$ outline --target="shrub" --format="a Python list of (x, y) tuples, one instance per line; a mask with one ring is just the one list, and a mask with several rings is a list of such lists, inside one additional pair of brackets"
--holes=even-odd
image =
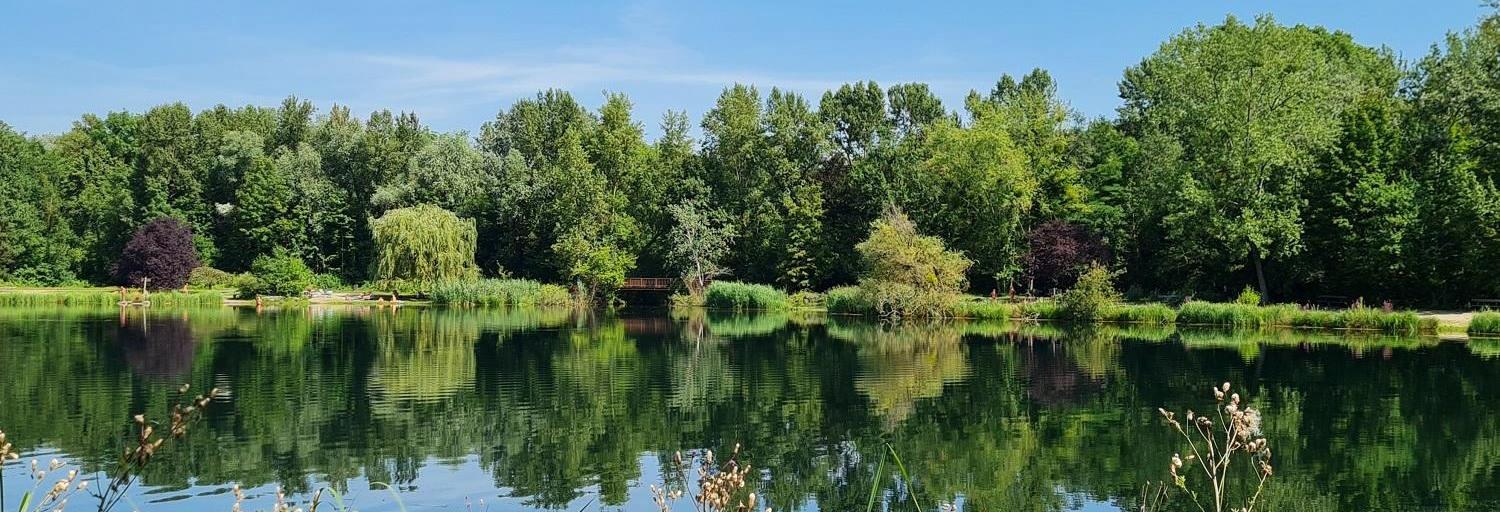
[(339, 275), (330, 273), (318, 273), (313, 275), (309, 286), (318, 290), (348, 290), (348, 286)]
[(1074, 286), (1059, 296), (1057, 301), (1065, 318), (1080, 321), (1092, 321), (1100, 319), (1107, 309), (1119, 302), (1119, 295), (1113, 285), (1113, 272), (1098, 264), (1091, 264), (1079, 276)]
[(449, 211), (430, 205), (391, 210), (370, 223), (378, 255), (374, 267), (375, 278), (388, 287), (408, 287), (423, 291), (440, 280), (473, 278), (478, 275), (474, 259), (477, 235), (474, 221), (461, 218)]
[(1072, 287), (1080, 273), (1090, 263), (1102, 260), (1105, 255), (1102, 243), (1081, 227), (1062, 220), (1051, 220), (1038, 225), (1026, 234), (1028, 249), (1020, 261), (1027, 275), (1034, 279), (1034, 284), (1042, 290)]
[(1254, 289), (1247, 285), (1239, 294), (1235, 300), (1236, 304), (1257, 306), (1261, 304), (1261, 296)]
[(1474, 313), (1466, 332), (1471, 335), (1500, 335), (1500, 312), (1487, 312)]
[(313, 273), (300, 258), (289, 254), (278, 248), (273, 254), (258, 256), (252, 263), (251, 272), (257, 281), (253, 290), (254, 294), (293, 297), (301, 296), (312, 283)]
[(878, 313), (884, 316), (941, 316), (949, 313), (965, 283), (965, 274), (973, 263), (960, 253), (946, 250), (942, 239), (918, 234), (915, 224), (904, 214), (896, 210), (890, 210), (873, 223), (869, 237), (855, 247), (868, 269), (859, 282), (864, 296)]
[(829, 313), (857, 315), (870, 314), (874, 312), (874, 307), (865, 299), (860, 288), (851, 286), (844, 286), (830, 289), (825, 292), (825, 307)]
[(191, 271), (200, 265), (191, 230), (183, 221), (169, 217), (161, 217), (138, 228), (124, 249), (115, 270), (123, 283), (132, 286), (139, 286), (146, 280), (150, 289), (178, 289), (187, 284)]
[(785, 309), (788, 305), (788, 297), (784, 292), (770, 286), (726, 281), (715, 281), (708, 286), (705, 298), (705, 303), (709, 308), (740, 310), (768, 310)]
[(235, 276), (233, 274), (208, 266), (199, 266), (190, 272), (188, 281), (188, 285), (197, 288), (211, 288), (230, 287)]

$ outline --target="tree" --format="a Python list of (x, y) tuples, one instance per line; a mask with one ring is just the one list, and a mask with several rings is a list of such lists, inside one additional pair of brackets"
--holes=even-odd
[(790, 291), (811, 290), (818, 281), (824, 264), (824, 237), (821, 220), (823, 213), (823, 201), (820, 189), (813, 185), (805, 185), (797, 188), (793, 194), (783, 198), (783, 207), (786, 212), (786, 226), (787, 236), (785, 252), (781, 262), (779, 280), (781, 285)]
[(1035, 286), (1042, 290), (1070, 288), (1085, 265), (1092, 263), (1102, 263), (1106, 253), (1101, 243), (1082, 228), (1061, 220), (1053, 220), (1045, 222), (1029, 231), (1026, 238), (1028, 249), (1022, 260), (1025, 275), (1033, 279)]
[(728, 270), (723, 264), (736, 233), (723, 212), (709, 207), (700, 199), (688, 199), (668, 207), (674, 222), (667, 254), (667, 260), (683, 279), (690, 293), (701, 294), (712, 278), (725, 274)]
[(225, 266), (231, 269), (244, 269), (257, 257), (268, 254), (278, 248), (285, 248), (300, 255), (305, 244), (306, 226), (295, 212), (296, 200), (295, 179), (285, 161), (280, 165), (263, 155), (254, 154), (243, 177), (243, 183), (235, 192), (235, 203), (232, 215), (237, 237), (236, 254), (225, 254), (222, 259), (235, 262)]
[(476, 233), (474, 221), (461, 218), (449, 211), (431, 205), (420, 205), (412, 207), (392, 210), (370, 223), (378, 252), (373, 273), (376, 279), (391, 285), (410, 283), (423, 290), (439, 280), (477, 277), (477, 269), (474, 262)]
[(177, 289), (185, 285), (192, 270), (201, 264), (195, 247), (192, 229), (187, 223), (173, 217), (160, 217), (139, 227), (124, 248), (116, 268), (118, 277), (122, 283), (132, 286), (145, 286), (151, 289)]
[(95, 282), (108, 282), (114, 278), (114, 267), (118, 257), (137, 225), (137, 207), (132, 189), (136, 149), (133, 134), (138, 116), (125, 113), (112, 113), (103, 118), (87, 115), (75, 123), (73, 129), (58, 138), (54, 151), (65, 161), (70, 174), (63, 180), (68, 213), (73, 232), (78, 236), (78, 247), (82, 256), (78, 271), (79, 277)]
[(1127, 71), (1120, 87), (1125, 103), (1120, 110), (1122, 122), (1136, 134), (1164, 134), (1183, 149), (1172, 178), (1178, 191), (1169, 198), (1163, 222), (1168, 246), (1163, 260), (1186, 276), (1222, 283), (1218, 277), (1243, 265), (1251, 266), (1263, 295), (1268, 293), (1264, 262), (1294, 255), (1303, 247), (1298, 189), (1315, 156), (1338, 138), (1340, 116), (1357, 98), (1395, 79), (1391, 55), (1357, 45), (1348, 35), (1305, 26), (1285, 27), (1264, 15), (1248, 26), (1231, 17), (1216, 27), (1197, 26), (1169, 39), (1158, 51)]
[(1013, 273), (1022, 252), (1023, 218), (1030, 210), (1038, 190), (1036, 176), (1027, 172), (1025, 157), (1015, 146), (1001, 120), (993, 115), (977, 118), (972, 126), (961, 127), (947, 121), (937, 123), (930, 128), (925, 141), (927, 157), (917, 170), (916, 190), (906, 206), (921, 225), (973, 258), (973, 272), (984, 278)]
[(136, 178), (136, 203), (141, 207), (145, 218), (174, 217), (188, 223), (195, 237), (195, 244), (205, 260), (212, 261), (216, 255), (215, 246), (210, 236), (209, 208), (204, 198), (206, 167), (199, 137), (194, 130), (192, 113), (185, 104), (176, 103), (152, 108), (141, 117), (135, 132), (140, 154)]
[(377, 209), (390, 209), (425, 204), (432, 205), (462, 214), (472, 215), (481, 208), (496, 187), (495, 181), (500, 173), (500, 160), (494, 156), (480, 151), (471, 145), (465, 132), (436, 135), (412, 156), (407, 165), (376, 191), (372, 200)]
[(45, 150), (41, 143), (28, 139), (0, 122), (0, 279), (51, 285), (74, 279), (75, 266), (83, 257), (65, 211), (64, 180), (67, 173), (66, 162)]
[(891, 209), (873, 223), (869, 237), (857, 246), (866, 270), (860, 280), (861, 293), (883, 316), (902, 316), (933, 317), (945, 315), (956, 301), (966, 282), (966, 272), (973, 263), (961, 253), (947, 250), (942, 240), (936, 237), (921, 235), (912, 221), (899, 210)]

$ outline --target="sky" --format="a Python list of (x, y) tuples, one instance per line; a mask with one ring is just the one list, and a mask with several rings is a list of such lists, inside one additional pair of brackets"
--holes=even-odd
[(954, 111), (970, 89), (987, 91), (1002, 74), (1021, 75), (1039, 66), (1050, 71), (1064, 100), (1086, 117), (1114, 116), (1122, 71), (1153, 52), (1167, 38), (1197, 24), (1216, 24), (1231, 14), (1246, 20), (1267, 12), (1283, 23), (1315, 24), (1350, 33), (1361, 44), (1388, 47), (1404, 60), (1417, 60), (1447, 33), (1468, 28), (1490, 10), (1477, 0), (1181, 1), (1170, 0), (921, 2), (833, 1), (676, 2), (651, 0), (588, 3), (560, 1), (267, 1), (97, 2), (0, 0), (0, 22), (7, 41), (0, 50), (0, 121), (33, 135), (63, 133), (81, 114), (144, 109), (181, 100), (197, 111), (219, 104), (275, 106), (289, 94), (310, 100), (324, 113), (331, 104), (347, 105), (359, 115), (380, 109), (415, 112), (434, 130), (473, 132), (516, 100), (550, 87), (569, 90), (586, 105), (599, 106), (606, 91), (627, 93), (649, 134), (659, 133), (658, 120), (667, 109), (685, 111), (696, 122), (725, 86), (737, 82), (795, 90), (815, 103), (824, 91), (847, 82), (872, 79), (885, 86), (901, 82), (926, 81)]

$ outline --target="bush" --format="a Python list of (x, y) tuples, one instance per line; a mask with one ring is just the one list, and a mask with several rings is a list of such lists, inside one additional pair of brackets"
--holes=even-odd
[(432, 285), (431, 298), (434, 303), (452, 305), (485, 306), (491, 307), (504, 306), (563, 306), (571, 304), (572, 298), (567, 289), (561, 286), (541, 283), (523, 279), (453, 279), (440, 281)]
[(310, 283), (310, 287), (317, 290), (346, 290), (350, 288), (339, 275), (328, 273), (318, 273), (313, 275)]
[(1500, 312), (1487, 312), (1474, 313), (1467, 329), (1468, 335), (1500, 335)]
[(291, 297), (300, 297), (313, 281), (313, 273), (300, 258), (278, 249), (272, 254), (258, 256), (252, 264), (251, 273), (256, 280), (252, 292), (259, 295), (269, 295)]
[(874, 306), (864, 297), (860, 288), (851, 286), (831, 288), (824, 293), (826, 309), (829, 313), (855, 315), (861, 315), (874, 313)]
[(195, 288), (213, 288), (230, 287), (236, 275), (208, 266), (201, 266), (192, 270), (189, 275), (188, 285)]
[(767, 285), (753, 284), (725, 281), (717, 281), (710, 284), (705, 294), (705, 303), (709, 308), (739, 310), (775, 310), (788, 308), (789, 300), (785, 292)]
[(175, 218), (161, 217), (138, 228), (125, 247), (117, 264), (116, 270), (121, 282), (130, 286), (139, 286), (146, 280), (150, 289), (178, 289), (187, 284), (191, 272), (200, 265), (191, 230), (187, 224)]
[(1236, 304), (1257, 306), (1261, 304), (1261, 296), (1254, 289), (1247, 285), (1240, 293), (1235, 300)]
[(1057, 301), (1065, 318), (1078, 321), (1093, 321), (1101, 319), (1106, 310), (1119, 302), (1119, 295), (1113, 285), (1114, 273), (1099, 264), (1091, 264), (1079, 276), (1074, 286), (1059, 296)]
[(868, 270), (861, 278), (860, 286), (866, 299), (881, 316), (900, 317), (904, 316), (933, 317), (949, 314), (965, 284), (965, 274), (973, 263), (960, 253), (946, 250), (942, 239), (921, 235), (912, 221), (900, 211), (890, 210), (874, 222), (869, 237), (855, 246)]
[(1042, 290), (1073, 287), (1081, 271), (1086, 270), (1089, 263), (1102, 260), (1106, 255), (1103, 244), (1081, 227), (1062, 220), (1050, 220), (1038, 225), (1025, 235), (1028, 249), (1020, 260), (1026, 275), (1032, 278), (1036, 287)]

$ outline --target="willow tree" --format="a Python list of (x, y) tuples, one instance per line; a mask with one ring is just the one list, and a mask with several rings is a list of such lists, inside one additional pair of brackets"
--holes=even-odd
[(383, 283), (396, 284), (411, 283), (424, 290), (438, 280), (477, 277), (477, 268), (474, 261), (477, 233), (474, 220), (460, 218), (452, 212), (431, 205), (419, 205), (413, 207), (391, 210), (370, 222), (378, 255), (373, 269), (376, 279)]

